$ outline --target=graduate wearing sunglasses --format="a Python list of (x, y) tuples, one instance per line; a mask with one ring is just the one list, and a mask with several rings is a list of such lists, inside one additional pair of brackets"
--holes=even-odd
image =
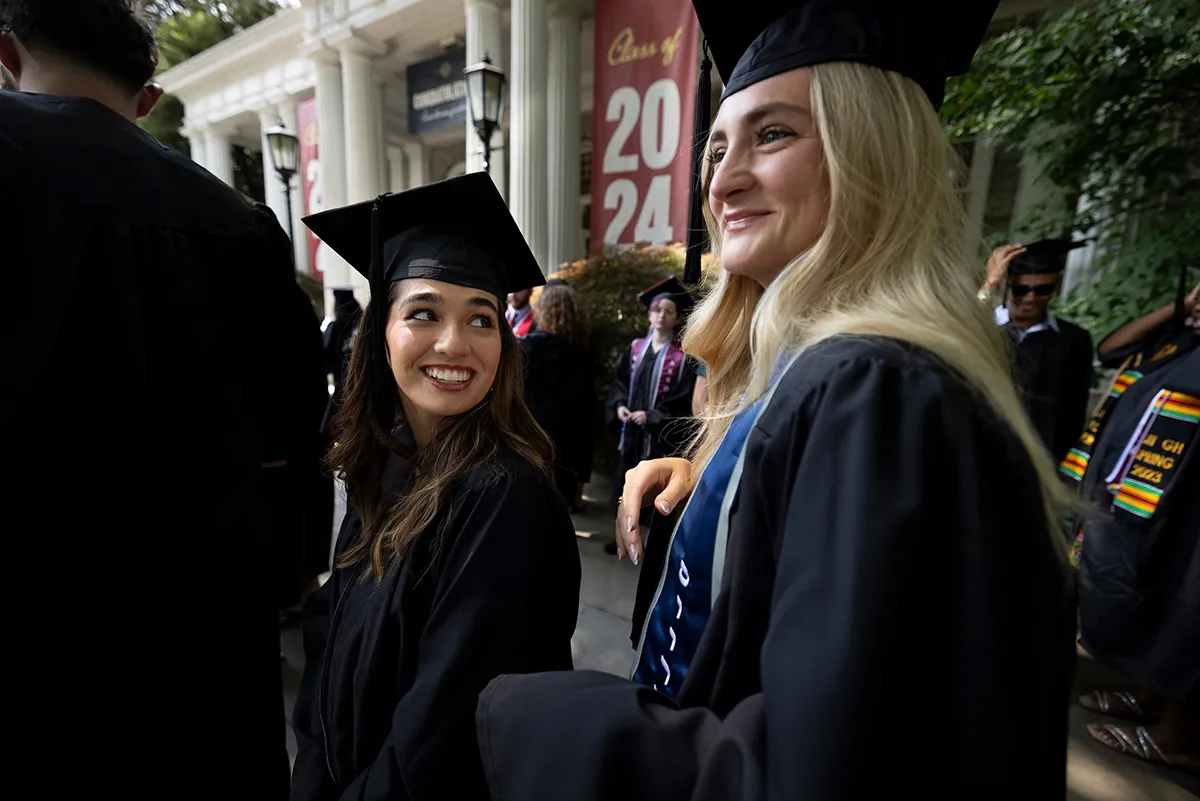
[(1075, 442), (1085, 421), (1089, 394), (1093, 379), (1093, 354), (1091, 336), (1082, 328), (1056, 316), (1049, 310), (1049, 303), (1060, 288), (1068, 252), (1086, 243), (1047, 238), (1028, 245), (1008, 245), (995, 249), (988, 265), (988, 280), (980, 294), (981, 299), (989, 299), (996, 290), (1003, 290), (1003, 302), (994, 308), (996, 323), (1010, 331), (1016, 342), (1016, 372), (1030, 416), (1043, 441), (1056, 459), (1062, 459)]

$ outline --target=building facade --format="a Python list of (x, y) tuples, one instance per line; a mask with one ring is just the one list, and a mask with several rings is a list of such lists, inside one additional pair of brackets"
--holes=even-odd
[[(483, 148), (469, 121), (463, 69), (488, 57), (508, 75), (508, 95), (502, 125), (493, 138), (489, 170), (544, 270), (584, 255), (598, 240), (589, 229), (596, 48), (612, 53), (612, 42), (595, 43), (597, 7), (616, 0), (301, 0), (298, 7), (288, 8), (161, 74), (158, 81), (185, 104), (184, 130), (194, 159), (220, 179), (232, 184), (234, 146), (264, 151), (265, 200), (286, 227), (288, 194), (271, 167), (264, 131), (281, 123), (301, 138), (302, 167), (289, 188), (297, 268), (320, 278), (326, 287), (326, 306), (333, 286), (353, 285), (366, 295), (365, 280), (310, 235), (299, 220), (304, 215), (483, 168)], [(1036, 181), (1037, 165), (1015, 153), (975, 142), (959, 145), (969, 170), (970, 241), (992, 230), (1011, 230), (1011, 223), (1043, 199), (1045, 191)], [(1006, 0), (996, 14), (995, 30), (1007, 29), (1018, 16), (1046, 8), (1046, 0)], [(674, 121), (686, 148), (692, 125), (690, 117)], [(613, 104), (605, 102), (611, 121)]]

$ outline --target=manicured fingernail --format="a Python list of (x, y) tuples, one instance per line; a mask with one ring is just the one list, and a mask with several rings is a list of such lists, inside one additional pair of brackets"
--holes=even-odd
[(636, 566), (638, 563), (638, 549), (636, 545), (629, 545), (629, 551), (631, 562)]
[(632, 516), (628, 516), (626, 519), (627, 527), (627, 532), (632, 532), (634, 529), (634, 524)]
[(661, 501), (658, 503), (658, 507), (664, 515), (670, 515), (670, 508), (669, 504), (665, 501)]

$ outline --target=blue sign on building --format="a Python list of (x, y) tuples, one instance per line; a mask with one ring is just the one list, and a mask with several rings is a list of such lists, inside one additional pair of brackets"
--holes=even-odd
[(450, 125), (462, 125), (467, 118), (467, 89), (463, 72), (465, 68), (465, 49), (460, 48), (447, 52), (436, 58), (407, 67), (407, 86), (409, 99), (408, 118), (409, 133), (416, 134), (432, 132)]

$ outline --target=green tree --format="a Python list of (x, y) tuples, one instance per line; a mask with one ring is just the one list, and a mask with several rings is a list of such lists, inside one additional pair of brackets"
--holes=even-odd
[(1194, 0), (1082, 0), (1059, 15), (1049, 15), (990, 40), (982, 46), (969, 72), (951, 83), (943, 110), (952, 137), (980, 136), (993, 143), (1035, 154), (1043, 168), (1039, 179), (1060, 189), (1053, 201), (1033, 210), (1021, 226), (1045, 236), (1073, 230), (1096, 241), (1095, 281), (1084, 285), (1063, 306), (1098, 334), (1165, 301), (1175, 290), (1181, 264), (1200, 257), (1200, 166), (1195, 144), (1200, 141), (1200, 4)]
[[(145, 11), (155, 23), (160, 55), (160, 71), (170, 68), (202, 52), (246, 28), (272, 15), (279, 7), (279, 0), (144, 0)], [(189, 144), (180, 132), (184, 114), (183, 104), (172, 95), (164, 95), (154, 110), (141, 121), (142, 127), (168, 146), (190, 156)], [(264, 198), (261, 152), (239, 147), (233, 153), (235, 187), (240, 191), (260, 200)]]

